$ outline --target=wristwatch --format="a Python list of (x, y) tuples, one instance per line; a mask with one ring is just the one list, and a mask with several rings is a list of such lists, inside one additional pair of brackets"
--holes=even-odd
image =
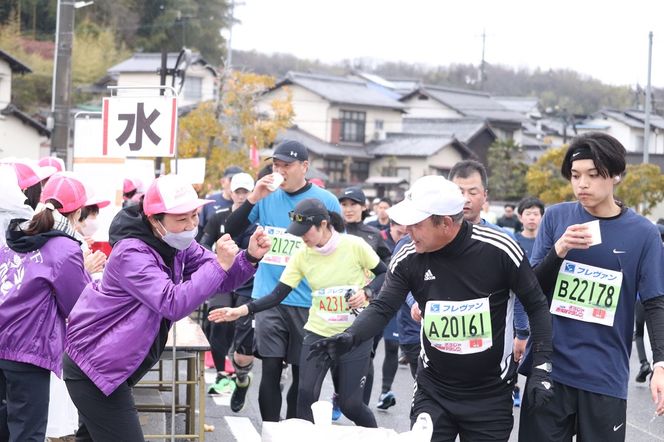
[(374, 291), (370, 286), (366, 286), (362, 288), (366, 296), (369, 301), (373, 300), (374, 296)]
[(546, 362), (534, 367), (535, 368), (543, 370), (547, 372), (547, 373), (551, 373), (552, 369), (552, 365), (550, 362)]

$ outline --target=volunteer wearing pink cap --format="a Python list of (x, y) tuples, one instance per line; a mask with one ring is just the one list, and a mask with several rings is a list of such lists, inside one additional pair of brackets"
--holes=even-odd
[(28, 205), (35, 209), (40, 200), (42, 189), (42, 182), (58, 171), (55, 167), (49, 166), (41, 166), (31, 161), (25, 160), (18, 160), (9, 162), (14, 167), (17, 177), (19, 186), (26, 196)]
[(85, 270), (80, 243), (74, 238), (74, 226), (87, 199), (84, 185), (76, 176), (55, 174), (47, 183), (42, 193), (42, 204), (30, 221), (14, 220), (7, 231), (7, 246), (0, 250), (0, 353), (0, 440), (23, 441), (43, 441), (45, 437), (49, 399), (50, 370), (60, 377), (65, 334), (65, 321), (81, 292), (91, 278)]
[(65, 165), (63, 160), (59, 158), (50, 156), (48, 157), (43, 157), (38, 161), (38, 165), (42, 167), (51, 167), (56, 168), (57, 172), (61, 172), (65, 171)]
[(192, 185), (175, 175), (166, 175), (154, 181), (138, 205), (127, 207), (116, 215), (108, 231), (113, 248), (101, 283), (93, 283), (85, 287), (77, 304), (70, 314), (64, 361), (64, 377), (70, 394), (79, 411), (81, 423), (77, 437), (100, 441), (143, 441), (143, 436), (131, 389), (158, 360), (163, 351), (171, 324), (188, 315), (209, 297), (218, 292), (229, 292), (240, 286), (254, 274), (256, 264), (270, 248), (270, 241), (260, 227), (253, 235), (246, 251), (240, 251), (227, 234), (217, 241), (216, 256), (194, 241), (198, 224), (198, 209), (210, 201), (199, 199)]

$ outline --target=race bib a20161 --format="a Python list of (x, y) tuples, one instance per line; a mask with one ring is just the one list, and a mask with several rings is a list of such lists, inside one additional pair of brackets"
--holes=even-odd
[(615, 314), (620, 295), (623, 276), (621, 272), (596, 267), (572, 261), (564, 260), (560, 269), (553, 294), (550, 312), (554, 314), (576, 320), (595, 323), (608, 326), (613, 326)]
[(312, 302), (315, 314), (330, 324), (347, 326), (351, 325), (356, 316), (351, 311), (346, 300), (345, 294), (350, 290), (353, 294), (357, 290), (358, 286), (336, 286), (317, 290), (312, 292)]
[(484, 351), (492, 347), (492, 331), (490, 309), (488, 297), (464, 301), (428, 301), (425, 308), (424, 323), (424, 332), (433, 348), (445, 353), (464, 354), (470, 354)]
[(269, 252), (265, 254), (262, 261), (266, 263), (282, 266), (286, 266), (291, 257), (300, 249), (305, 246), (301, 238), (287, 233), (285, 228), (266, 226), (265, 225), (264, 230), (271, 240), (271, 248)]

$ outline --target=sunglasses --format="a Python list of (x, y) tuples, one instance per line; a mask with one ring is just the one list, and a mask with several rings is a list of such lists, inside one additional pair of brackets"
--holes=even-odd
[(307, 222), (309, 222), (314, 223), (316, 219), (316, 215), (311, 215), (307, 216), (297, 213), (293, 211), (289, 211), (289, 219), (292, 221), (300, 223)]

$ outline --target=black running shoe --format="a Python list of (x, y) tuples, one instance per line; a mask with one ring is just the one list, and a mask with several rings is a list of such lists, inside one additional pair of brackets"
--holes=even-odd
[(230, 407), (233, 412), (237, 413), (243, 410), (245, 406), (247, 392), (251, 383), (251, 373), (249, 373), (246, 380), (245, 384), (241, 384), (236, 378), (236, 387), (231, 396), (230, 403)]
[(640, 369), (635, 379), (637, 383), (644, 383), (646, 380), (648, 375), (652, 373), (651, 365), (647, 362), (643, 362), (641, 365)]

